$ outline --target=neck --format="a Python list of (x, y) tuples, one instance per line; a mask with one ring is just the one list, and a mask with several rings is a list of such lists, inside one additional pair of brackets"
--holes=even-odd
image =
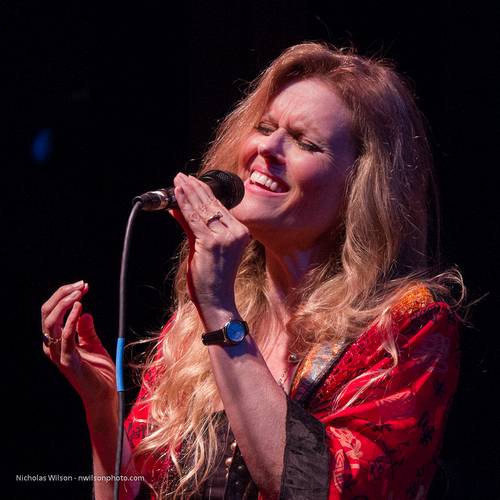
[(272, 248), (265, 246), (266, 258), (266, 277), (268, 296), (272, 310), (276, 312), (279, 317), (286, 321), (288, 319), (290, 311), (288, 309), (290, 305), (288, 298), (293, 289), (300, 285), (308, 271), (322, 260), (323, 254), (319, 247), (315, 247), (304, 249), (289, 249), (277, 252)]
[(309, 270), (320, 263), (324, 254), (319, 248), (315, 247), (304, 249), (298, 249), (285, 252), (276, 252), (271, 248), (265, 246), (266, 254), (266, 275), (269, 289), (274, 300), (278, 303), (284, 304), (291, 290), (300, 284)]
[[(263, 242), (265, 251), (266, 281), (266, 293), (269, 305), (269, 315), (262, 319), (265, 330), (260, 347), (266, 360), (276, 355), (279, 359), (288, 359), (289, 353), (289, 340), (286, 330), (286, 324), (290, 320), (292, 303), (289, 298), (294, 289), (299, 287), (308, 271), (323, 260), (325, 256), (324, 247), (317, 246), (306, 248), (290, 248), (290, 246), (270, 246)], [(270, 336), (269, 332), (274, 332)]]

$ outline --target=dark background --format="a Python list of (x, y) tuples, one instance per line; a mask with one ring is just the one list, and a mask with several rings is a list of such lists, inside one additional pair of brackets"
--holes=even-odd
[[(82, 408), (77, 396), (41, 352), (39, 316), (40, 306), (60, 284), (83, 279), (91, 284), (84, 306), (94, 314), (99, 334), (113, 355), (117, 325), (119, 263), (125, 226), (133, 197), (147, 190), (169, 185), (176, 170), (194, 170), (218, 120), (224, 116), (250, 80), (287, 46), (306, 40), (324, 40), (339, 46), (355, 45), (361, 54), (382, 56), (396, 61), (398, 69), (414, 82), (420, 106), (429, 120), (442, 196), (445, 255), (449, 264), (459, 264), (473, 300), (488, 294), (472, 311), (473, 328), (463, 331), (462, 375), (443, 450), (443, 472), (437, 476), (434, 498), (500, 498), (498, 444), (499, 332), (494, 318), (499, 309), (498, 288), (497, 150), (498, 24), (488, 7), (479, 3), (366, 2), (362, 3), (271, 1), (194, 2), (189, 0), (176, 5), (165, 2), (125, 3), (98, 7), (88, 3), (0, 2), (2, 117), (6, 127), (2, 135), (2, 213), (4, 260), (2, 291), (4, 364), (3, 431), (8, 445), (7, 498), (90, 498), (91, 486), (77, 482), (16, 482), (15, 474), (91, 474), (90, 450)], [(159, 327), (168, 308), (170, 293), (166, 280), (181, 233), (166, 214), (140, 215), (133, 239), (129, 288), (131, 329), (139, 335)], [(32, 153), (35, 138), (43, 130), (49, 135), (50, 152), (38, 157)]]

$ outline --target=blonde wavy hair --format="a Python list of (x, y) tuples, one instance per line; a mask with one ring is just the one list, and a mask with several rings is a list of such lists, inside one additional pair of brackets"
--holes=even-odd
[[(391, 329), (390, 309), (415, 284), (424, 284), (437, 296), (458, 306), (466, 293), (458, 269), (439, 272), (439, 216), (432, 161), (424, 119), (415, 103), (410, 86), (387, 61), (356, 55), (353, 50), (338, 50), (323, 43), (303, 43), (287, 49), (251, 84), (246, 95), (220, 124), (205, 154), (200, 172), (216, 168), (240, 173), (237, 159), (241, 142), (258, 123), (268, 104), (287, 83), (308, 78), (320, 79), (340, 96), (351, 112), (358, 154), (347, 183), (341, 226), (332, 228), (331, 252), (327, 260), (309, 271), (300, 285), (289, 296), (290, 319), (286, 326), (292, 350), (302, 356), (315, 344), (327, 342), (351, 341), (376, 322), (386, 334), (383, 346), (396, 366), (398, 355)], [(148, 434), (134, 452), (152, 460), (169, 459), (171, 472), (156, 489), (158, 496), (168, 498), (188, 498), (197, 491), (216, 466), (218, 410), (221, 404), (206, 348), (199, 340), (204, 329), (186, 288), (187, 246), (185, 241), (181, 247), (175, 281), (174, 318), (167, 334), (158, 340), (143, 369), (156, 371), (156, 378), (150, 382), (149, 395), (144, 402), (150, 405)], [(264, 247), (254, 240), (247, 248), (238, 272), (235, 289), (238, 310), (248, 323), (260, 346), (264, 340), (257, 335), (262, 318), (272, 318), (266, 287)], [(385, 376), (387, 372), (373, 373), (359, 393)], [(451, 287), (458, 288), (460, 298), (454, 301), (450, 293)], [(339, 407), (339, 395), (331, 404)], [(356, 397), (342, 405), (354, 404)]]

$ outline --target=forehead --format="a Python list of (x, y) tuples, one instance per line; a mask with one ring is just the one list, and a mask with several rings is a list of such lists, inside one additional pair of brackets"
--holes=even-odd
[(281, 126), (299, 127), (321, 134), (324, 139), (328, 140), (341, 131), (351, 130), (351, 113), (334, 89), (321, 80), (315, 78), (290, 82), (282, 87), (275, 97), (271, 99), (266, 108), (264, 114), (275, 121)]

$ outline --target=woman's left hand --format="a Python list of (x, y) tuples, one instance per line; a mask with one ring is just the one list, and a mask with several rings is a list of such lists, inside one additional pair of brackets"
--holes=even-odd
[(230, 311), (235, 310), (234, 285), (237, 271), (244, 251), (251, 239), (250, 231), (234, 217), (216, 198), (208, 185), (191, 176), (179, 172), (174, 180), (175, 192), (179, 210), (170, 210), (171, 214), (181, 225), (188, 236), (190, 247), (187, 276), (189, 292), (192, 299), (203, 319), (208, 312), (215, 308)]

